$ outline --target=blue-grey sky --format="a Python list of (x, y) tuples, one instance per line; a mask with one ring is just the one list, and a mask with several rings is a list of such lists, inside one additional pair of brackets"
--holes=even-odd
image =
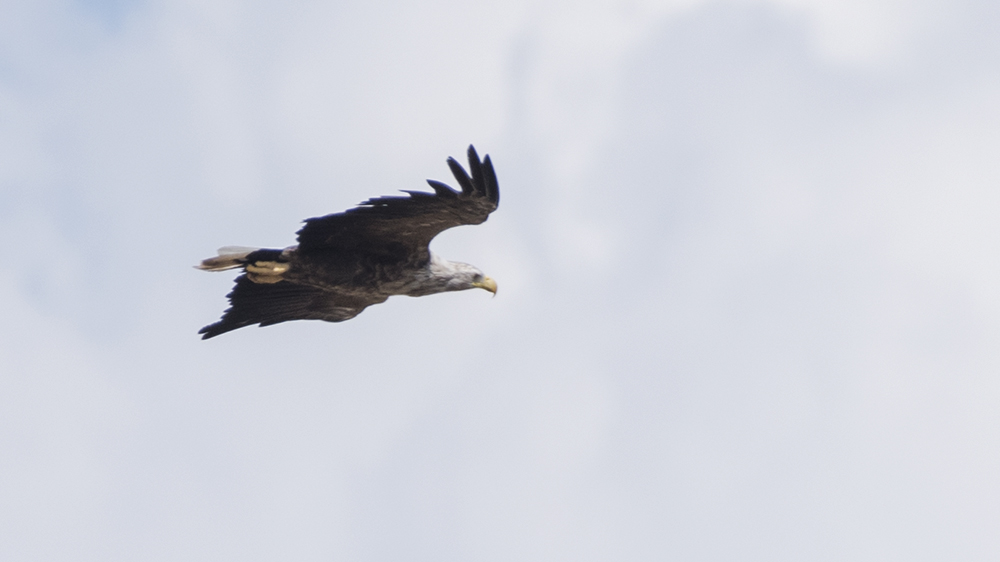
[[(411, 560), (988, 561), (1000, 556), (1000, 10), (990, 1), (799, 0), (634, 2), (209, 2), (12, 0), (0, 20), (0, 312), (0, 560)], [(222, 245), (290, 246), (301, 219), (344, 209), (368, 197), (421, 187), (424, 178), (450, 179), (444, 159), (471, 144), (493, 157), (501, 182), (502, 207), (485, 225), (449, 230), (432, 244), (436, 253), (479, 266), (500, 283), (496, 299), (480, 291), (390, 300), (343, 324), (297, 322), (200, 341), (195, 331), (220, 317), (233, 275), (198, 272), (190, 267)]]

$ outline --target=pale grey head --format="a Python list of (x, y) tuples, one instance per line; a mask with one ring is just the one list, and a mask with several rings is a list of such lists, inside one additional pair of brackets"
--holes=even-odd
[(420, 275), (416, 277), (415, 282), (408, 285), (403, 293), (412, 296), (420, 296), (444, 292), (480, 288), (496, 294), (497, 288), (496, 282), (476, 267), (465, 263), (448, 261), (432, 253), (431, 259)]

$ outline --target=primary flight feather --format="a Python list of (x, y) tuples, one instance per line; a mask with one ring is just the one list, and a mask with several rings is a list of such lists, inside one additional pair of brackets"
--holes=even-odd
[(219, 321), (198, 331), (206, 339), (249, 325), (266, 326), (292, 320), (312, 319), (339, 322), (355, 317), (368, 306), (383, 302), (393, 295), (422, 296), (441, 292), (480, 288), (496, 294), (496, 282), (471, 265), (446, 260), (430, 252), (429, 244), (438, 233), (456, 226), (482, 223), (498, 207), (499, 195), (497, 179), (489, 155), (480, 160), (471, 144), (468, 149), (469, 173), (453, 158), (448, 158), (448, 164), (461, 189), (457, 191), (439, 181), (427, 180), (434, 192), (404, 191), (409, 195), (373, 198), (347, 211), (309, 219), (298, 233), (298, 245), (283, 249), (262, 249), (233, 246), (221, 248), (217, 257), (205, 259), (196, 267), (209, 271), (244, 269), (228, 296), (231, 306)]

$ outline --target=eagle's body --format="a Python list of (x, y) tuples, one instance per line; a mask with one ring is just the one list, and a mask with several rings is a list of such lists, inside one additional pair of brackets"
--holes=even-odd
[(197, 267), (211, 271), (243, 268), (229, 297), (231, 305), (219, 322), (205, 327), (200, 332), (205, 339), (248, 325), (258, 324), (264, 326), (292, 320), (315, 319), (338, 322), (353, 318), (368, 306), (380, 303), (394, 295), (421, 296), (448, 291), (482, 288), (495, 293), (496, 283), (472, 265), (444, 260), (430, 252), (429, 243), (439, 232), (455, 226), (482, 223), (497, 206), (499, 198), (497, 179), (488, 155), (481, 161), (471, 145), (468, 152), (471, 176), (452, 158), (447, 161), (461, 188), (461, 193), (439, 182), (427, 180), (436, 193), (406, 191), (409, 195), (371, 199), (348, 211), (305, 220), (306, 224), (298, 233), (298, 245), (281, 250), (229, 247), (220, 249), (219, 256), (205, 260)]

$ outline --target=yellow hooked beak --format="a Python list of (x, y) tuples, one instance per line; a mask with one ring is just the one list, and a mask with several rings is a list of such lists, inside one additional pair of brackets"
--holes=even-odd
[(495, 295), (497, 291), (497, 285), (495, 281), (491, 278), (485, 275), (482, 280), (483, 281), (471, 283), (474, 287), (481, 288), (490, 292)]

